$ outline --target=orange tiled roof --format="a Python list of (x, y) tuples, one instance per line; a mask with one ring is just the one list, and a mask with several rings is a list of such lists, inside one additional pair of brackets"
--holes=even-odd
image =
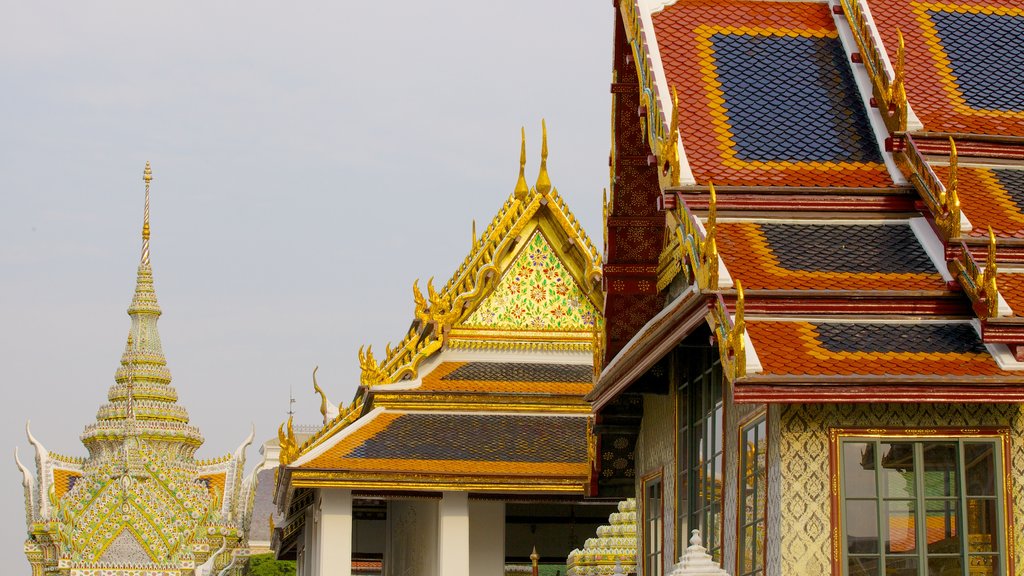
[(53, 483), (55, 495), (55, 499), (59, 501), (64, 495), (73, 488), (74, 484), (83, 474), (73, 471), (58, 468), (53, 471)]
[(798, 2), (723, 2), (716, 0), (681, 0), (652, 16), (663, 67), (670, 87), (678, 88), (680, 133), (690, 167), (698, 183), (713, 180), (716, 184), (844, 187), (882, 187), (892, 185), (867, 122), (866, 111), (855, 86), (827, 4)]
[(199, 478), (206, 481), (210, 495), (215, 498), (223, 498), (226, 479), (226, 472), (219, 472), (202, 476)]
[(571, 416), (539, 416), (496, 414), (402, 413), (385, 412), (378, 415), (350, 435), (298, 468), (303, 469), (361, 471), (367, 472), (501, 475), (535, 477), (587, 475), (588, 471), (586, 418)]
[(729, 222), (717, 224), (717, 240), (719, 251), (732, 277), (741, 280), (746, 289), (799, 290), (946, 290), (945, 283), (907, 225), (903, 224), (841, 225), (818, 225)]
[[(963, 213), (970, 220), (972, 227), (971, 236), (988, 238), (987, 227), (991, 226), (998, 237), (1024, 238), (1024, 170), (1008, 168), (961, 167), (957, 169), (958, 185), (957, 189)], [(943, 182), (948, 181), (949, 166), (932, 166), (936, 173)]]
[(1011, 308), (1013, 312), (1014, 316), (1024, 317), (1024, 273), (1010, 273), (1000, 272), (997, 277), (997, 286), (1000, 294)]
[(812, 322), (802, 321), (753, 321), (747, 321), (746, 328), (765, 373), (771, 375), (940, 375), (958, 376), (1015, 374), (1002, 371), (981, 344), (971, 325), (964, 323), (934, 323), (920, 324)]
[(468, 392), (482, 393), (584, 395), (592, 388), (593, 369), (588, 365), (580, 365), (578, 370), (573, 370), (576, 366), (560, 364), (531, 364), (467, 362), (443, 362), (423, 378), (419, 391)]
[(898, 44), (897, 28), (903, 33), (906, 47), (905, 84), (908, 101), (926, 130), (967, 133), (1024, 136), (1024, 95), (1021, 91), (1020, 71), (1024, 63), (1024, 55), (1019, 48), (1024, 42), (1024, 9), (1017, 0), (986, 0), (982, 2), (911, 2), (904, 0), (867, 0), (889, 58), (894, 58)]

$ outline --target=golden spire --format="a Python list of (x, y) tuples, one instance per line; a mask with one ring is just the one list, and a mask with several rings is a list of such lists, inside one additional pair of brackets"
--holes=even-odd
[(141, 259), (141, 263), (145, 265), (150, 265), (150, 184), (152, 180), (152, 173), (150, 163), (148, 160), (145, 166), (143, 179), (145, 183), (145, 197), (144, 220), (142, 232), (143, 244)]
[(546, 165), (548, 153), (546, 126), (545, 122), (542, 118), (542, 136), (541, 159), (540, 171), (538, 177), (535, 187), (538, 192), (544, 195), (548, 194), (552, 188)]
[(477, 242), (476, 223), (474, 218), (472, 221), (472, 242), (471, 247), (475, 247), (477, 244)]
[(523, 199), (529, 192), (529, 187), (525, 179), (526, 150), (525, 135), (525, 129), (524, 126), (521, 130), (521, 143), (520, 166), (518, 179), (514, 190), (514, 194), (517, 199)]

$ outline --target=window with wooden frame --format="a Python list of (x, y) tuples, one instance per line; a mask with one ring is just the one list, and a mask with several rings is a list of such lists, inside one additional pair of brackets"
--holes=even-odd
[(738, 513), (738, 533), (737, 576), (764, 576), (765, 523), (767, 476), (766, 472), (767, 436), (766, 418), (763, 412), (740, 426), (739, 450)]
[(663, 489), (662, 476), (659, 474), (644, 481), (644, 492), (643, 507), (644, 523), (643, 538), (644, 570), (643, 574), (647, 576), (662, 576), (664, 563), (663, 558), (664, 527), (663, 512)]
[(723, 376), (718, 348), (709, 345), (691, 346), (680, 346), (676, 395), (677, 440), (676, 485), (677, 494), (676, 543), (678, 550), (686, 550), (690, 530), (699, 529), (708, 552), (718, 563), (721, 559), (722, 488), (724, 483), (723, 458), (724, 421), (723, 398)]
[(1008, 430), (919, 431), (832, 431), (832, 465), (839, 482), (833, 482), (833, 520), (839, 527), (840, 541), (835, 544), (838, 564), (834, 573), (846, 576), (1004, 576), (1011, 574), (1007, 552), (1011, 519), (1005, 508), (1012, 503), (1008, 459)]

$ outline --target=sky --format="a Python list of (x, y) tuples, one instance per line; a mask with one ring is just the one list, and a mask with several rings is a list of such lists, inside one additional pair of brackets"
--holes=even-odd
[[(272, 437), (295, 395), (296, 422), (317, 423), (320, 417), (309, 374), (319, 364), (318, 380), (335, 403), (349, 403), (358, 383), (357, 349), (367, 343), (379, 350), (403, 337), (413, 316), (412, 284), (415, 279), (445, 281), (469, 252), (473, 219), (483, 229), (510, 193), (517, 177), (520, 126), (527, 128), (527, 181), (536, 180), (542, 117), (548, 121), (550, 177), (599, 248), (602, 244), (601, 198), (608, 181), (613, 3), (596, 0), (283, 2), (221, 0), (48, 2), (0, 1), (0, 326), (0, 423), (7, 447), (0, 459), (0, 549), (12, 574), (30, 574), (22, 549), (25, 533), (23, 494), (12, 451), (34, 469), (23, 425), (31, 418), (33, 434), (52, 452), (84, 457), (79, 435), (103, 404), (124, 344), (140, 246), (144, 163), (152, 161), (152, 258), (157, 294), (164, 313), (158, 326), (179, 398), (207, 439), (198, 456), (208, 458), (232, 452), (255, 423), (258, 441)], [(255, 446), (248, 451), (249, 469), (260, 459)]]

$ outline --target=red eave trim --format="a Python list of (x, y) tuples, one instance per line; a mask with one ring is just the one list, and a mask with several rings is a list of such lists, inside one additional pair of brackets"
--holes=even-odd
[(709, 296), (690, 291), (680, 296), (669, 305), (672, 309), (660, 318), (655, 318), (642, 328), (627, 347), (623, 348), (609, 363), (594, 389), (584, 398), (592, 403), (592, 412), (597, 413), (672, 349), (681, 340), (704, 321), (708, 312)]
[(1005, 403), (1024, 403), (1024, 386), (974, 386), (952, 385), (920, 386), (889, 385), (885, 386), (816, 386), (752, 385), (735, 385), (734, 398), (737, 403), (858, 403), (881, 402), (906, 403), (912, 402)]

